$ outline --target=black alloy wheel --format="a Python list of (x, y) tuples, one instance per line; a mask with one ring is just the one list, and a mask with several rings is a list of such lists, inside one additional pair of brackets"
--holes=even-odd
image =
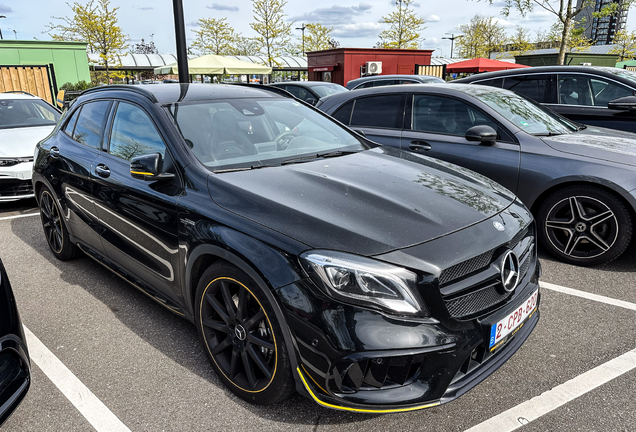
[(197, 289), (196, 318), (197, 328), (205, 346), (208, 357), (221, 380), (238, 396), (253, 403), (269, 404), (281, 401), (291, 393), (294, 385), (287, 353), (280, 329), (272, 309), (265, 295), (260, 292), (260, 288), (242, 271), (222, 261), (213, 265), (203, 274)]
[(79, 248), (70, 242), (69, 235), (57, 205), (53, 196), (48, 188), (43, 187), (40, 193), (40, 200), (39, 198), (41, 220), (46, 239), (51, 250), (56, 257), (61, 260), (69, 260), (77, 257), (80, 253)]
[(557, 191), (544, 201), (538, 213), (538, 218), (542, 228), (539, 233), (540, 241), (551, 253), (564, 262), (585, 266), (591, 266), (609, 262), (615, 259), (623, 253), (630, 243), (633, 231), (631, 214), (623, 202), (611, 192), (595, 186), (572, 186)]

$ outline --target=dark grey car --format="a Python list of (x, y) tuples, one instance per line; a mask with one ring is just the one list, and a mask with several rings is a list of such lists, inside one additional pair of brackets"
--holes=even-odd
[(348, 81), (346, 88), (350, 90), (392, 85), (413, 84), (445, 83), (445, 80), (436, 76), (426, 75), (405, 75), (397, 74), (395, 75), (379, 75), (367, 76)]
[(430, 84), (426, 86), (410, 85), (369, 89), (331, 96), (320, 101), (317, 107), (374, 141), (463, 166), (491, 178), (517, 194), (538, 219), (538, 239), (550, 252), (563, 261), (579, 265), (594, 265), (611, 261), (623, 253), (631, 241), (636, 207), (636, 135), (603, 128), (578, 126), (522, 96), (510, 91), (483, 86)]

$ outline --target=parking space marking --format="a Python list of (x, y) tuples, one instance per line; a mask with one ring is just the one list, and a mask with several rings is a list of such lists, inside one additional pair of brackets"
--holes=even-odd
[(98, 432), (130, 432), (130, 429), (126, 426), (46, 347), (28, 328), (24, 326), (25, 334), (31, 360), (35, 363), (96, 430)]
[(636, 304), (616, 299), (587, 292), (569, 288), (564, 287), (545, 282), (540, 282), (540, 287), (579, 297), (612, 305), (636, 311)]
[(523, 426), (608, 382), (636, 368), (636, 348), (578, 376), (544, 393), (518, 405), (467, 430), (466, 432), (489, 432), (493, 431), (502, 432), (513, 431)]
[(18, 215), (2, 217), (0, 217), (0, 220), (6, 220), (20, 218), (35, 216), (39, 216), (40, 215), (39, 211), (38, 213), (34, 213)]

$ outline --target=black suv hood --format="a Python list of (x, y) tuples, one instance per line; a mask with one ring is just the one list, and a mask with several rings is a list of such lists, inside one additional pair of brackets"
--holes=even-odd
[(551, 137), (542, 137), (543, 141), (551, 147), (559, 151), (585, 156), (608, 161), (636, 166), (636, 136), (634, 133), (591, 126), (575, 133), (559, 135)]
[(509, 206), (515, 200), (512, 193), (482, 176), (451, 164), (388, 148), (379, 148), (355, 154), (278, 167), (209, 175), (208, 185), (211, 197), (219, 206), (306, 244), (310, 247), (344, 251), (364, 255), (374, 255), (418, 244), (456, 231), (495, 215)]

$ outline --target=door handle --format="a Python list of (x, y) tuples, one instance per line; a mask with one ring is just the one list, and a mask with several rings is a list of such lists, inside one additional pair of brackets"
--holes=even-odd
[(100, 177), (105, 178), (109, 177), (111, 172), (110, 173), (110, 169), (106, 166), (102, 164), (95, 166), (95, 171)]
[(431, 145), (426, 142), (422, 141), (411, 141), (409, 145), (409, 149), (413, 151), (427, 151), (432, 149)]
[(59, 150), (57, 147), (53, 146), (50, 150), (50, 156), (54, 158), (58, 158), (60, 154)]

